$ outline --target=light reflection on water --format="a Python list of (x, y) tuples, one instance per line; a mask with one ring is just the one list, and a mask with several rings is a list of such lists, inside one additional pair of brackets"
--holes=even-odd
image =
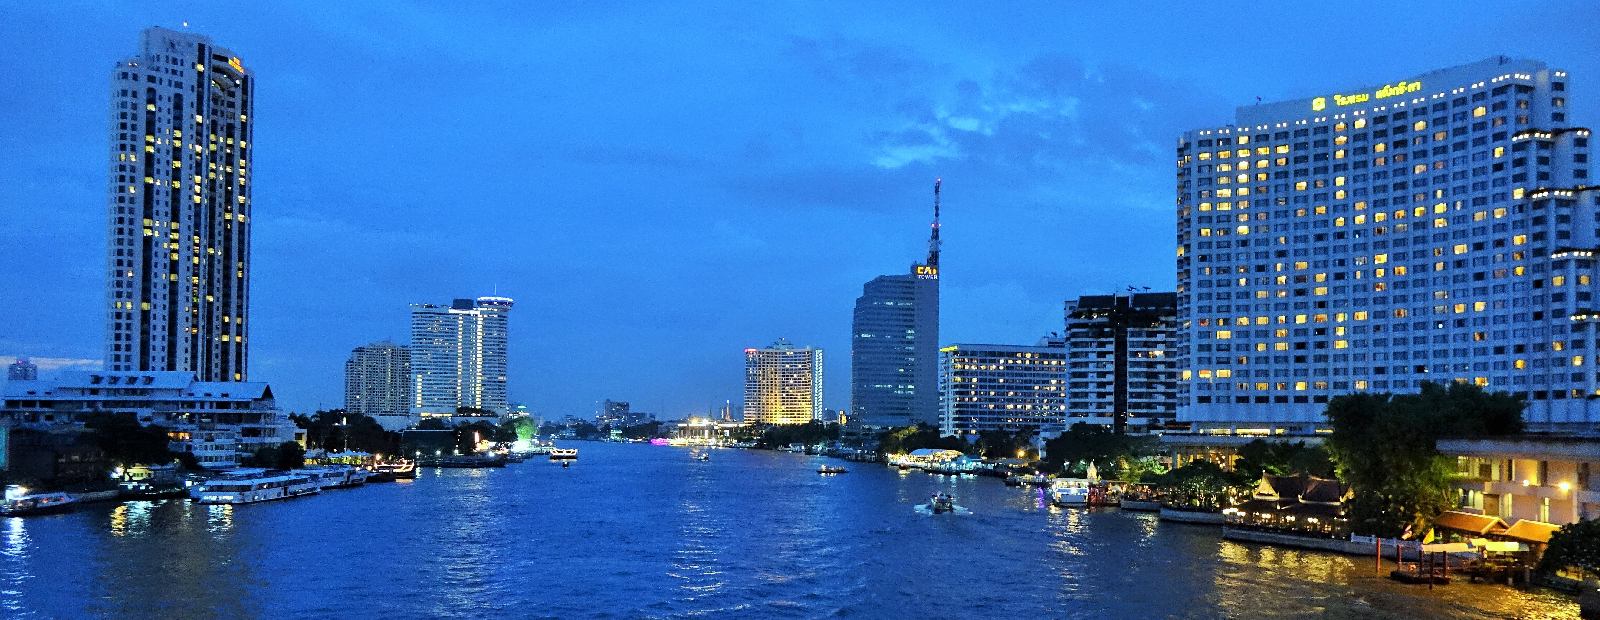
[[(1053, 508), (1041, 489), (1005, 487), (996, 479), (934, 476), (857, 463), (843, 476), (817, 476), (816, 457), (719, 449), (708, 462), (691, 461), (682, 449), (582, 443), (583, 459), (567, 469), (536, 460), (502, 469), (425, 471), (410, 484), (382, 484), (251, 506), (202, 506), (179, 500), (82, 507), (77, 513), (0, 522), (0, 618), (321, 618), (346, 616), (424, 618), (787, 618), (1020, 617), (1033, 618), (1576, 618), (1571, 598), (1546, 592), (1524, 593), (1498, 586), (1455, 584), (1432, 591), (1375, 577), (1367, 559), (1226, 542), (1213, 527), (1158, 522), (1153, 513)], [(911, 510), (936, 490), (950, 492), (972, 515), (926, 517)]]

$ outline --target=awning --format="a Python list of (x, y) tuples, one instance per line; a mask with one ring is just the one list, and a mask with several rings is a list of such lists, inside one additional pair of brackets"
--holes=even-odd
[(1507, 537), (1532, 543), (1547, 543), (1554, 532), (1560, 529), (1558, 525), (1524, 519), (1518, 521), (1502, 534)]
[(1456, 511), (1448, 511), (1441, 514), (1434, 522), (1435, 527), (1482, 535), (1487, 534), (1497, 534), (1507, 531), (1507, 525), (1497, 517), (1467, 513)]

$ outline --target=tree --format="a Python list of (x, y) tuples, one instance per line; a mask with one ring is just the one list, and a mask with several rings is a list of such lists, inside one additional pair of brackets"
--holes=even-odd
[[(1086, 471), (1088, 463), (1094, 463), (1103, 477), (1120, 479), (1125, 478), (1121, 469), (1143, 459), (1155, 456), (1158, 444), (1154, 438), (1120, 435), (1104, 426), (1078, 422), (1059, 436), (1046, 442), (1046, 468), (1051, 471), (1067, 471), (1080, 474)], [(1140, 475), (1151, 469), (1154, 460), (1139, 465)]]
[(1187, 465), (1154, 477), (1152, 482), (1166, 498), (1165, 503), (1173, 507), (1214, 512), (1222, 509), (1230, 497), (1248, 492), (1253, 481), (1239, 473), (1225, 471), (1218, 465), (1209, 461), (1195, 461)]
[(125, 466), (140, 464), (151, 465), (171, 463), (177, 456), (169, 448), (171, 439), (167, 428), (155, 425), (143, 426), (133, 413), (110, 413), (98, 412), (89, 414), (84, 419), (84, 426), (89, 430), (96, 445), (105, 452), (112, 462)]
[(1539, 571), (1546, 574), (1551, 574), (1566, 568), (1576, 568), (1587, 574), (1600, 574), (1600, 520), (1585, 520), (1565, 525), (1552, 535), (1538, 566)]
[(1014, 431), (1000, 430), (990, 430), (980, 431), (975, 442), (979, 454), (985, 458), (996, 459), (1017, 457), (1019, 451), (1025, 451), (1032, 447), (1032, 440), (1036, 430), (1030, 427)]
[(806, 445), (814, 445), (839, 438), (839, 425), (835, 423), (827, 423), (814, 420), (803, 424), (793, 425), (770, 425), (763, 430), (757, 442), (758, 447), (774, 448), (794, 443), (798, 443)]
[(977, 454), (977, 447), (956, 436), (942, 437), (937, 429), (925, 423), (920, 422), (915, 425), (886, 431), (879, 437), (879, 453), (884, 454), (904, 454), (919, 449), (951, 449), (970, 454)]
[(1238, 448), (1238, 458), (1233, 465), (1234, 470), (1252, 480), (1259, 480), (1263, 474), (1281, 475), (1302, 474), (1325, 478), (1333, 476), (1335, 471), (1326, 451), (1319, 445), (1308, 445), (1303, 441), (1292, 443), (1285, 441), (1270, 442), (1262, 439), (1256, 439)]
[(1505, 393), (1488, 393), (1476, 386), (1460, 382), (1447, 386), (1424, 381), (1419, 394), (1355, 393), (1331, 399), (1325, 413), (1333, 431), (1324, 444), (1341, 481), (1350, 486), (1354, 493), (1347, 512), (1353, 533), (1391, 537), (1400, 535), (1409, 524), (1414, 531), (1422, 531), (1442, 512), (1453, 507), (1454, 494), (1449, 484), (1456, 468), (1453, 460), (1440, 454), (1435, 447), (1439, 439), (1513, 434), (1523, 430), (1522, 411), (1526, 403)]
[(283, 442), (277, 446), (272, 446), (261, 448), (246, 458), (243, 462), (244, 466), (286, 470), (304, 468), (305, 451), (297, 442)]

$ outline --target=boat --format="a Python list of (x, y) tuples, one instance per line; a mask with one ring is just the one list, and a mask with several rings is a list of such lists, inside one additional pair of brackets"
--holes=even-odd
[(1022, 485), (1022, 481), (1018, 477), (1014, 475), (1008, 475), (1005, 477), (1003, 483), (1007, 486), (1017, 487)]
[(1088, 479), (1076, 478), (1058, 478), (1052, 483), (1049, 492), (1053, 505), (1063, 507), (1086, 507), (1090, 504), (1091, 484)]
[(25, 488), (7, 489), (4, 499), (0, 503), (0, 516), (15, 517), (51, 514), (72, 511), (76, 506), (77, 499), (66, 493), (56, 492), (29, 494)]
[(847, 473), (850, 471), (842, 466), (838, 466), (822, 465), (817, 469), (817, 473), (822, 474), (840, 474)]
[(1051, 480), (1047, 475), (1041, 474), (1027, 475), (1017, 476), (1018, 480), (1023, 484), (1034, 486), (1043, 487), (1051, 486)]
[(496, 456), (472, 455), (459, 455), (440, 458), (436, 466), (440, 468), (476, 468), (505, 467), (507, 460)]
[(697, 460), (705, 462), (710, 460), (709, 454), (702, 452), (695, 455), (695, 457)]
[(253, 469), (237, 469), (226, 471), (194, 488), (192, 495), (197, 502), (205, 504), (238, 504), (255, 503), (319, 493), (321, 489), (319, 475), (316, 480), (311, 476), (290, 471)]
[(953, 497), (943, 492), (936, 492), (927, 504), (918, 505), (914, 507), (920, 513), (933, 515), (942, 514), (970, 514), (970, 509), (954, 504)]
[(554, 448), (549, 453), (549, 459), (552, 461), (569, 460), (573, 460), (577, 459), (578, 450), (574, 448), (570, 449)]
[(398, 461), (375, 464), (373, 473), (368, 478), (368, 482), (388, 482), (400, 479), (416, 479), (416, 463), (403, 459)]
[(365, 484), (368, 479), (368, 472), (364, 469), (348, 465), (328, 465), (324, 466), (306, 468), (298, 472), (308, 476), (315, 476), (321, 489), (349, 488)]

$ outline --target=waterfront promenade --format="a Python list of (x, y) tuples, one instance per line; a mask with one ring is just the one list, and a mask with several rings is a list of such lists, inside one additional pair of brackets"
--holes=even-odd
[[(0, 521), (0, 616), (11, 618), (321, 618), (346, 616), (424, 618), (906, 618), (1577, 618), (1576, 605), (1564, 595), (1466, 583), (1430, 590), (1374, 577), (1371, 559), (1223, 541), (1218, 527), (1159, 522), (1153, 513), (1050, 508), (1037, 489), (1007, 487), (994, 478), (951, 478), (854, 463), (848, 475), (817, 476), (818, 457), (762, 451), (714, 450), (710, 462), (692, 461), (684, 448), (585, 442), (579, 463), (564, 469), (540, 460), (489, 470), (424, 470), (417, 480), (323, 493), (317, 497), (245, 506), (201, 506), (182, 501), (88, 506), (72, 514)], [(911, 510), (936, 489), (951, 492), (972, 515), (927, 517)]]

